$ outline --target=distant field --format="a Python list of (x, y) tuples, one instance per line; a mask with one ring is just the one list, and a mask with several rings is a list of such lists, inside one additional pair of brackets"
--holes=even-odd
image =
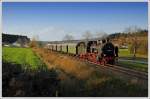
[(133, 56), (128, 49), (119, 49), (119, 57), (132, 57)]
[(9, 62), (17, 64), (21, 64), (25, 69), (26, 67), (32, 69), (36, 69), (43, 65), (42, 61), (36, 56), (30, 48), (15, 48), (5, 47), (3, 48), (2, 49), (2, 57), (3, 61)]
[[(133, 57), (133, 54), (130, 53), (129, 49), (119, 49), (119, 57)], [(137, 54), (136, 56), (140, 58), (147, 58), (147, 55), (143, 55)]]
[(121, 65), (123, 67), (129, 68), (141, 71), (146, 72), (148, 72), (148, 65), (140, 63), (132, 62), (120, 61), (121, 62), (117, 63), (117, 65)]
[[(147, 72), (148, 70), (148, 65), (146, 64), (139, 63), (132, 61), (134, 62), (124, 61), (119, 61), (118, 65), (119, 65), (129, 68), (141, 71)], [(119, 49), (119, 57), (125, 57), (122, 59), (126, 59), (133, 60), (132, 57), (133, 57), (133, 53), (132, 55), (128, 49)], [(137, 57), (139, 57), (134, 60), (137, 61), (144, 61), (142, 62), (146, 61), (146, 59), (144, 55), (142, 56), (143, 55), (138, 55), (137, 53)]]
[[(130, 53), (129, 49), (119, 49), (119, 57), (133, 57), (133, 54)], [(75, 46), (69, 46), (68, 49), (68, 53), (75, 54), (76, 54), (76, 50)], [(147, 58), (147, 56), (145, 55), (141, 55), (137, 54), (136, 56), (139, 58)], [(65, 52), (67, 52), (65, 45), (63, 48), (62, 46), (62, 51)]]

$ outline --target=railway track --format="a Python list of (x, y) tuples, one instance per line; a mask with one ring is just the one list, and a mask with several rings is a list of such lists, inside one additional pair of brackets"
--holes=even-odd
[[(104, 66), (102, 67), (105, 67), (114, 71), (120, 72), (124, 74), (129, 75), (131, 78), (131, 76), (135, 78), (146, 80), (148, 80), (148, 73), (143, 72), (131, 69), (125, 68), (120, 66), (107, 64)], [(103, 66), (92, 62), (88, 62), (95, 65), (97, 65), (97, 67)]]
[(74, 59), (78, 59), (76, 60), (80, 61), (93, 65), (98, 68), (102, 70), (103, 69), (105, 69), (106, 73), (108, 70), (114, 73), (116, 72), (123, 75), (122, 77), (128, 76), (125, 78), (132, 79), (136, 79), (140, 80), (145, 81), (148, 83), (148, 73), (144, 72), (131, 69), (115, 65), (111, 65), (109, 64), (103, 65), (93, 62), (86, 60), (81, 59), (78, 57), (74, 55), (70, 54), (71, 55), (67, 54), (63, 54), (69, 56), (70, 56)]
[(98, 68), (104, 68), (112, 70), (112, 71), (121, 73), (128, 76), (132, 78), (135, 78), (144, 80), (148, 80), (148, 73), (140, 71), (139, 71), (132, 69), (127, 68), (115, 65), (108, 64), (104, 65), (97, 64), (97, 63), (86, 60), (83, 60), (79, 58), (75, 57), (77, 59), (81, 61), (85, 61), (83, 62), (89, 63), (96, 66)]

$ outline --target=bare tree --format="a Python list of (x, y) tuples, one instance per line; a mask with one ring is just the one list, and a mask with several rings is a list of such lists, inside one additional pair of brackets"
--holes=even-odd
[(95, 36), (97, 37), (95, 38), (106, 38), (108, 35), (106, 32), (102, 31), (98, 32), (97, 32)]
[(90, 31), (86, 31), (83, 35), (83, 38), (88, 41), (88, 40), (92, 38), (93, 36)]
[(74, 40), (74, 37), (72, 35), (68, 34), (66, 34), (63, 39), (64, 40)]
[(38, 47), (38, 42), (37, 41), (38, 37), (37, 39), (38, 36), (34, 36), (34, 38), (33, 36), (30, 42), (29, 46), (32, 48)]
[(138, 48), (140, 48), (141, 43), (140, 42), (137, 38), (137, 34), (136, 33), (140, 32), (141, 29), (136, 26), (133, 26), (126, 28), (125, 32), (130, 34), (131, 37), (132, 35), (132, 40), (131, 41), (133, 42), (130, 42), (131, 44), (130, 50), (133, 54), (134, 59), (135, 58), (137, 53)]
[(137, 26), (129, 26), (131, 27), (127, 27), (124, 32), (127, 33), (134, 34), (140, 31), (142, 31), (140, 30), (142, 29)]
[(34, 35), (31, 40), (30, 45), (30, 47), (43, 47), (43, 45), (42, 40), (41, 42), (38, 35)]

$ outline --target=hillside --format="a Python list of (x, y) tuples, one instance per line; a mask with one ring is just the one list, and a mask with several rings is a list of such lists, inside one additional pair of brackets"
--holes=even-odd
[(29, 42), (30, 40), (27, 36), (17, 35), (7, 34), (3, 34), (2, 32), (2, 42), (7, 44), (11, 44), (15, 42), (20, 39), (22, 42)]
[(27, 47), (29, 42), (30, 42), (30, 39), (26, 36), (19, 35), (5, 34), (2, 33), (2, 45), (5, 46), (10, 46), (23, 47)]
[(127, 49), (131, 52), (129, 53), (144, 55), (147, 57), (148, 55), (148, 32), (147, 30), (143, 30), (135, 33), (117, 33), (109, 35), (109, 37), (114, 44), (119, 46), (119, 48), (123, 48), (124, 47), (129, 48)]

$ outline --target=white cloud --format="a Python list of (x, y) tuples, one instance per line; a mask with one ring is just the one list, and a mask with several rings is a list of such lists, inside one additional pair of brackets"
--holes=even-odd
[(64, 37), (61, 36), (65, 34), (65, 32), (64, 28), (60, 27), (48, 26), (37, 30), (36, 29), (36, 33), (33, 35), (38, 35), (40, 40), (48, 41), (51, 40), (60, 40)]
[(45, 34), (50, 33), (54, 34), (52, 33), (60, 33), (58, 32), (62, 33), (63, 32), (64, 34), (64, 29), (59, 27), (49, 26), (47, 27), (46, 27), (42, 29), (40, 29), (39, 34), (43, 34), (44, 33)]

